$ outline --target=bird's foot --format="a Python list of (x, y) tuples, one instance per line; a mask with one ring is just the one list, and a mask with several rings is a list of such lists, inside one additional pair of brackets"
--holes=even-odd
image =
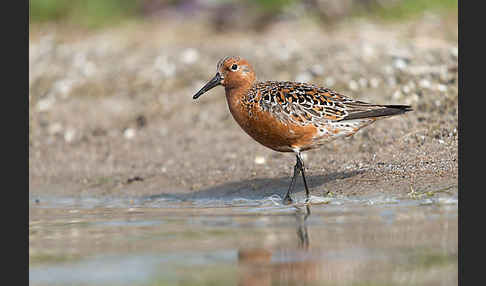
[(293, 201), (291, 197), (287, 195), (283, 200), (282, 202), (284, 205), (288, 205), (292, 203), (293, 203)]

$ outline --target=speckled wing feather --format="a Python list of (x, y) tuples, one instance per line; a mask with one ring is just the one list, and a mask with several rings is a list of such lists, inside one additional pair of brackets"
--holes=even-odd
[(363, 118), (367, 118), (391, 115), (405, 112), (411, 110), (409, 106), (393, 105), (376, 105), (351, 99), (329, 89), (306, 83), (267, 81), (254, 84), (253, 90), (249, 94), (252, 99), (258, 101), (259, 105), (263, 110), (270, 111), (272, 115), (284, 122), (290, 121), (302, 125), (313, 124), (317, 126), (323, 123), (323, 121), (340, 121)]

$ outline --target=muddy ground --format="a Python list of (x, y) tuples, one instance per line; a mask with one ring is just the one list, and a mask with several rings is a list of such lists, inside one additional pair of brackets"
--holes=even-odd
[[(318, 150), (306, 152), (305, 160), (310, 188), (314, 195), (336, 194), (346, 196), (382, 194), (405, 196), (413, 190), (419, 192), (447, 190), (457, 194), (458, 100), (458, 63), (457, 16), (426, 15), (399, 23), (352, 20), (329, 26), (321, 26), (309, 21), (278, 22), (259, 33), (239, 30), (216, 32), (202, 21), (151, 21), (89, 31), (53, 25), (33, 25), (30, 32), (29, 79), (29, 186), (30, 198), (42, 200), (42, 196), (109, 197), (260, 198), (286, 192), (295, 162), (293, 154), (272, 151), (254, 141), (240, 129), (229, 113), (222, 88), (216, 88), (195, 101), (191, 97), (215, 73), (217, 60), (227, 55), (241, 55), (254, 64), (259, 80), (291, 80), (309, 82), (328, 87), (356, 99), (383, 104), (411, 104), (415, 110), (402, 116), (379, 121), (347, 139), (339, 139)], [(303, 194), (303, 185), (299, 179), (297, 191)]]

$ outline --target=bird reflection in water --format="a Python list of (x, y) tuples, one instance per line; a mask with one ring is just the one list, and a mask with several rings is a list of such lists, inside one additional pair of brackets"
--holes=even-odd
[(239, 281), (238, 285), (244, 286), (255, 285), (269, 285), (294, 283), (301, 284), (307, 282), (317, 281), (319, 278), (319, 266), (318, 261), (312, 260), (309, 252), (310, 242), (306, 222), (311, 214), (309, 204), (302, 208), (296, 206), (296, 230), (298, 243), (296, 248), (285, 247), (277, 247), (273, 249), (265, 248), (256, 248), (240, 249), (238, 254)]
[(308, 250), (309, 246), (309, 239), (307, 229), (306, 221), (307, 219), (310, 215), (311, 214), (309, 205), (307, 204), (305, 207), (305, 214), (298, 214), (298, 213), (301, 209), (297, 208), (296, 216), (297, 224), (297, 232), (299, 239), (299, 247), (303, 249)]

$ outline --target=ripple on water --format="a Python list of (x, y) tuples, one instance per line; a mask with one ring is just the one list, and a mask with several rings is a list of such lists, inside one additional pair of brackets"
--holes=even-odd
[[(125, 208), (129, 209), (146, 208), (233, 208), (238, 212), (244, 211), (253, 212), (267, 212), (269, 211), (280, 212), (284, 209), (304, 207), (307, 203), (305, 196), (294, 197), (294, 203), (290, 205), (286, 205), (282, 203), (282, 197), (275, 194), (270, 196), (259, 199), (250, 199), (241, 197), (231, 198), (223, 198), (219, 199), (207, 198), (189, 200), (187, 199), (183, 200), (171, 198), (143, 198), (135, 197), (131, 198), (95, 197), (83, 197), (79, 198), (65, 197), (38, 197), (30, 199), (30, 207), (39, 208), (55, 208), (78, 209), (107, 208), (112, 208), (116, 209)], [(457, 195), (451, 196), (443, 196), (419, 198), (412, 198), (393, 196), (379, 195), (364, 197), (324, 196), (318, 196), (310, 195), (310, 204), (315, 207), (319, 205), (338, 206), (386, 206), (390, 205), (403, 206), (423, 206), (427, 205), (444, 206), (458, 206), (458, 201)]]

